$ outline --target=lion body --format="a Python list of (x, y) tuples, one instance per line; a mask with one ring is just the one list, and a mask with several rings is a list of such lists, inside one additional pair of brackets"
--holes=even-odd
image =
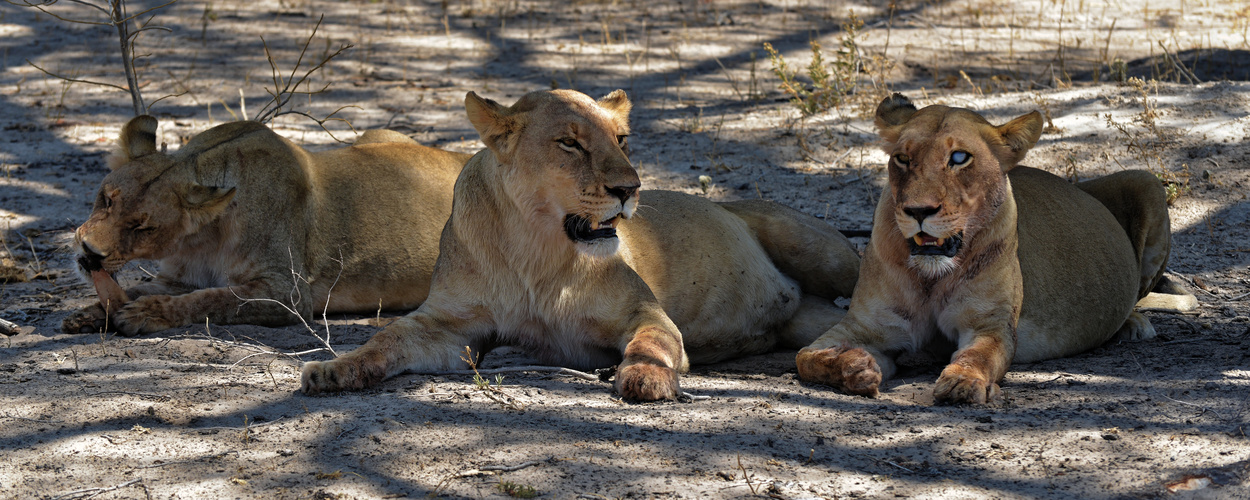
[[(218, 126), (196, 136), (174, 154), (155, 151), (155, 120), (140, 116), (127, 125), (121, 139), (122, 151), (104, 180), (92, 217), (75, 232), (80, 252), (111, 274), (133, 258), (159, 260), (159, 272), (155, 279), (125, 291), (133, 300), (114, 313), (107, 323), (123, 334), (145, 333), (193, 323), (282, 325), (299, 321), (294, 312), (308, 319), (314, 311), (354, 312), (414, 308), (425, 299), (436, 255), (439, 233), (450, 212), (452, 184), (468, 156), (424, 147), (394, 131), (366, 131), (356, 145), (311, 154), (256, 122), (237, 122)], [(104, 309), (98, 303), (69, 316), (62, 325), (66, 332), (94, 331), (104, 325)]]
[[(676, 397), (677, 375), (693, 362), (710, 362), (766, 351), (779, 344), (802, 346), (840, 318), (842, 312), (816, 293), (839, 290), (848, 295), (857, 276), (858, 258), (845, 239), (825, 223), (776, 204), (743, 202), (719, 204), (691, 195), (658, 191), (637, 193), (638, 177), (618, 144), (628, 132), (628, 102), (620, 91), (597, 102), (575, 92), (531, 93), (509, 109), (471, 94), (466, 100), (469, 116), (489, 147), (469, 161), (456, 184), (454, 208), (444, 232), (429, 299), (418, 310), (392, 324), (359, 349), (334, 360), (304, 365), (303, 391), (315, 393), (367, 387), (404, 371), (434, 371), (462, 367), (465, 345), (477, 359), (496, 346), (517, 346), (542, 362), (585, 369), (619, 364), (615, 388), (626, 398), (640, 401)], [(813, 275), (795, 279), (781, 271), (808, 266)], [(812, 293), (803, 284), (820, 281), (826, 287)], [(787, 255), (779, 250), (805, 247)]]
[(999, 395), (999, 383), (1012, 362), (1028, 362), (1071, 355), (1098, 346), (1118, 334), (1128, 338), (1149, 338), (1155, 334), (1147, 319), (1132, 308), (1158, 284), (1171, 249), (1166, 203), (1158, 180), (1147, 172), (1127, 171), (1075, 186), (1045, 171), (1015, 166), (1040, 135), (1041, 118), (1035, 112), (996, 128), (971, 111), (935, 106), (918, 110), (898, 94), (879, 106), (877, 123), (891, 156), (889, 189), (884, 192), (874, 215), (873, 235), (847, 317), (796, 356), (801, 378), (859, 394), (876, 395), (880, 382), (895, 374), (894, 357), (902, 352), (953, 345), (954, 350), (934, 389), (939, 401), (984, 402)]

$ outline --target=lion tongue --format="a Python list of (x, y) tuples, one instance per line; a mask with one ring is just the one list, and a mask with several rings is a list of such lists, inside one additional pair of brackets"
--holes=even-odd
[(110, 273), (101, 269), (90, 272), (92, 281), (101, 302), (107, 313), (112, 314), (127, 303), (129, 299)]

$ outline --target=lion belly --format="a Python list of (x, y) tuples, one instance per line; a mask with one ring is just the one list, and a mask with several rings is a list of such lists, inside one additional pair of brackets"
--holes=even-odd
[(1067, 356), (1096, 347), (1112, 337), (1130, 314), (1137, 299), (1140, 272), (1128, 236), (1110, 212), (1096, 199), (1058, 177), (1037, 169), (1018, 167), (1009, 172), (1018, 209), (1019, 258), (1023, 277), (1024, 298), (1017, 330), (1018, 341), (1014, 362), (1028, 362)]
[(641, 194), (641, 204), (636, 216), (620, 228), (626, 261), (647, 283), (667, 314), (681, 331), (687, 355), (692, 363), (709, 363), (733, 357), (764, 352), (773, 348), (777, 341), (775, 330), (794, 315), (800, 304), (801, 293), (797, 283), (777, 270), (744, 221), (714, 203), (699, 197), (676, 192), (648, 191)]

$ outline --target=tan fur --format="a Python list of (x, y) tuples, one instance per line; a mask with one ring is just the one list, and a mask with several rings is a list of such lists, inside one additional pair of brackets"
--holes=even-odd
[[(714, 203), (692, 195), (660, 191), (638, 192), (639, 179), (624, 151), (630, 103), (620, 90), (596, 102), (575, 91), (529, 93), (510, 108), (468, 93), (465, 111), (488, 147), (467, 163), (456, 185), (453, 213), (443, 233), (430, 297), (418, 310), (378, 333), (363, 347), (329, 362), (309, 362), (303, 369), (302, 389), (307, 394), (363, 388), (405, 371), (429, 371), (465, 367), (459, 356), (468, 345), (479, 357), (498, 345), (518, 346), (544, 363), (587, 369), (619, 364), (614, 388), (630, 401), (673, 398), (679, 393), (678, 374), (692, 362), (709, 362), (766, 351), (779, 344), (804, 346), (843, 315), (828, 302), (853, 290), (859, 260), (847, 241), (828, 224), (779, 205), (761, 202)], [(589, 240), (566, 232), (565, 219), (572, 214), (595, 230), (616, 226), (616, 236)], [(808, 273), (795, 279), (786, 270)]]
[(156, 119), (144, 115), (131, 120), (121, 134), (118, 154), (110, 160), (111, 173), (104, 179), (91, 216), (75, 233), (82, 262), (93, 261), (111, 274), (133, 259), (160, 260), (157, 278), (125, 291), (132, 300), (106, 321), (104, 309), (98, 303), (68, 316), (61, 325), (66, 333), (97, 331), (105, 325), (129, 336), (190, 324), (216, 323), (289, 324), (298, 319), (274, 301), (278, 301), (307, 318), (327, 308), (332, 312), (412, 309), (426, 298), (441, 228), (449, 215), (454, 179), (469, 156), (425, 147), (393, 131), (368, 131), (355, 146), (311, 154), (255, 122), (228, 123), (199, 134), (173, 155), (155, 150)]
[[(896, 94), (879, 105), (876, 123), (889, 155), (889, 186), (877, 205), (871, 242), (865, 254), (860, 277), (847, 317), (796, 356), (801, 379), (827, 384), (855, 394), (876, 395), (881, 381), (894, 375), (896, 354), (928, 348), (942, 337), (958, 347), (935, 385), (935, 400), (962, 403), (983, 403), (1000, 395), (999, 384), (1012, 361), (1027, 362), (1070, 355), (1098, 346), (1116, 335), (1145, 339), (1154, 333), (1145, 317), (1133, 311), (1133, 305), (1160, 281), (1170, 249), (1168, 215), (1161, 185), (1151, 174), (1139, 171), (1122, 172), (1075, 186), (1041, 170), (1015, 166), (1041, 135), (1042, 119), (1035, 111), (996, 128), (972, 111), (936, 105), (917, 110), (905, 97)], [(928, 244), (935, 253), (953, 238), (962, 238), (962, 246), (952, 255), (913, 255), (912, 242)]]

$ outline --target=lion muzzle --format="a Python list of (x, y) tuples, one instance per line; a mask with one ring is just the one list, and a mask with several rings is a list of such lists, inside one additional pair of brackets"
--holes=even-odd
[(957, 254), (962, 247), (962, 236), (959, 232), (946, 238), (935, 237), (921, 231), (908, 240), (911, 255), (923, 255), (953, 257)]
[(622, 216), (618, 214), (599, 223), (578, 215), (570, 214), (564, 218), (564, 229), (569, 239), (574, 242), (586, 242), (617, 237), (616, 226)]

